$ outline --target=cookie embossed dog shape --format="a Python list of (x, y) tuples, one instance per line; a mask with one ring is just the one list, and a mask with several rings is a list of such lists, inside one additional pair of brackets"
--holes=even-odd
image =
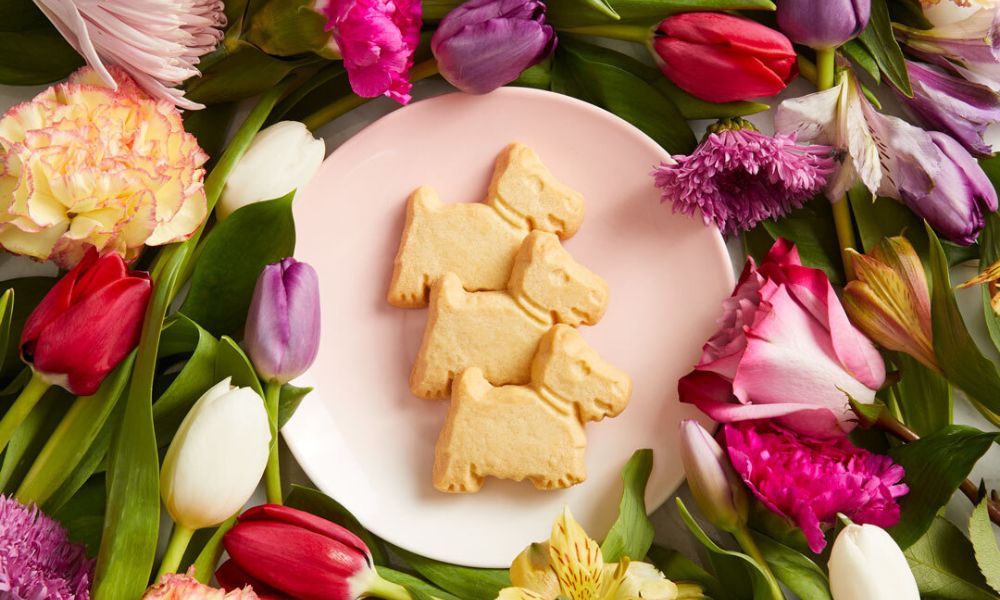
[(486, 202), (443, 204), (433, 189), (425, 186), (417, 189), (408, 200), (404, 230), (396, 258), (388, 295), (389, 304), (403, 308), (426, 307), (430, 285), (447, 272), (455, 273), (466, 290), (503, 290), (510, 275), (516, 253), (526, 235), (532, 230), (548, 231), (565, 240), (575, 234), (583, 221), (584, 203), (581, 195), (555, 179), (531, 148), (515, 142), (498, 156)]
[(495, 385), (527, 384), (531, 377), (531, 366), (540, 340), (557, 322), (574, 326), (597, 323), (606, 311), (609, 292), (605, 281), (575, 261), (562, 246), (555, 234), (533, 231), (525, 239), (518, 252), (506, 291), (466, 292), (458, 276), (452, 273), (445, 274), (432, 286), (427, 324), (410, 378), (410, 390), (417, 396), (429, 399), (449, 397), (451, 380), (467, 368), (479, 367), (488, 381)]
[(625, 373), (604, 361), (583, 339), (577, 330), (565, 325), (556, 325), (543, 338), (533, 361), (531, 384), (524, 386), (492, 387), (479, 368), (467, 368), (456, 380), (446, 423), (437, 441), (432, 481), (438, 490), (452, 492), (474, 492), (479, 490), (486, 475), (519, 481), (528, 479), (539, 489), (565, 488), (586, 479), (585, 453), (586, 439), (584, 423), (618, 415), (625, 408), (631, 393), (631, 381)]

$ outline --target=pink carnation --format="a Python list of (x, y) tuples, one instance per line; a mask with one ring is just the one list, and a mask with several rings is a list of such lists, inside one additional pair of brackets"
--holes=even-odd
[(370, 98), (385, 94), (403, 105), (411, 100), (409, 92), (412, 86), (408, 78), (415, 50), (419, 42), (422, 10), (420, 0), (321, 0), (316, 5), (328, 17), (327, 30), (332, 30), (334, 40), (338, 47), (353, 91), (360, 96)]
[(826, 545), (823, 526), (834, 523), (837, 513), (843, 513), (857, 524), (873, 524), (887, 529), (899, 521), (900, 509), (896, 499), (909, 491), (903, 482), (904, 470), (887, 456), (875, 454), (855, 446), (845, 437), (821, 440), (802, 437), (763, 421), (746, 421), (724, 426), (724, 434), (730, 459), (735, 469), (758, 499), (774, 512), (793, 521), (803, 532), (812, 550), (819, 554)]

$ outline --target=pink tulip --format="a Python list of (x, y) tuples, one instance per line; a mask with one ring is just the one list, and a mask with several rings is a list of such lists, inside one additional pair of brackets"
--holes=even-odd
[(732, 295), (725, 303), (719, 331), (705, 344), (699, 365), (679, 381), (680, 400), (695, 404), (716, 421), (725, 422), (776, 418), (786, 427), (805, 435), (823, 438), (840, 436), (855, 426), (848, 398), (870, 404), (885, 378), (885, 364), (871, 341), (852, 325), (823, 271), (803, 266), (793, 243), (779, 238), (759, 267), (750, 258)]

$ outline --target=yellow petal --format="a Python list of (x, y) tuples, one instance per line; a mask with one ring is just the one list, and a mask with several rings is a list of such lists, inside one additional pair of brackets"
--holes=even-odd
[(514, 586), (531, 590), (547, 598), (552, 598), (559, 595), (560, 587), (555, 573), (550, 565), (550, 552), (548, 542), (531, 544), (515, 558), (510, 567), (510, 578)]
[(552, 598), (548, 598), (540, 595), (530, 590), (514, 587), (502, 589), (498, 595), (497, 600), (555, 600)]
[(549, 544), (551, 565), (556, 574), (562, 594), (574, 600), (598, 600), (602, 598), (604, 589), (604, 577), (603, 560), (600, 548), (596, 541), (590, 538), (572, 515), (567, 507), (553, 525)]

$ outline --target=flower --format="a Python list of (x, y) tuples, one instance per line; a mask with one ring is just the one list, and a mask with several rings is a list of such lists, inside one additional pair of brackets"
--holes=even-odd
[(143, 596), (141, 600), (258, 600), (257, 594), (248, 586), (228, 592), (205, 585), (195, 579), (195, 567), (191, 566), (186, 575), (169, 573), (162, 576), (158, 583), (150, 587)]
[(844, 307), (852, 322), (863, 332), (883, 347), (909, 354), (931, 369), (938, 370), (936, 355), (933, 349), (929, 291), (923, 265), (909, 241), (902, 237), (882, 238), (867, 256), (849, 250), (856, 278), (846, 285), (843, 296)]
[(23, 328), (19, 346), (21, 356), (45, 382), (62, 386), (75, 395), (82, 396), (95, 394), (106, 376), (138, 345), (145, 312), (153, 288), (147, 273), (128, 270), (120, 255), (110, 254), (99, 258), (92, 248), (80, 263), (57, 282), (30, 314)]
[[(214, 49), (222, 39), (226, 21), (222, 0), (177, 0), (163, 1), (109, 0), (35, 0), (37, 5), (64, 37), (85, 59), (107, 86), (114, 90), (120, 85), (128, 88), (133, 78), (151, 97), (191, 110), (204, 107), (185, 98), (183, 91), (175, 88), (181, 83), (200, 74), (196, 67), (201, 57)], [(118, 72), (107, 64), (121, 68)]]
[(305, 372), (317, 357), (320, 335), (320, 309), (318, 277), (311, 265), (287, 258), (265, 268), (258, 279), (253, 295), (245, 329), (245, 344), (247, 352), (258, 372), (264, 380), (285, 383)]
[(796, 54), (791, 43), (783, 34), (751, 20), (723, 13), (705, 12), (690, 12), (669, 16), (658, 25), (653, 42), (653, 48), (661, 63), (661, 69), (668, 79), (692, 95), (710, 102), (724, 102), (771, 96), (780, 92), (797, 73)]
[(12, 498), (0, 495), (0, 591), (5, 597), (19, 599), (74, 600), (88, 600), (90, 596), (90, 585), (94, 564), (87, 559), (84, 547), (70, 542), (62, 526), (35, 507), (24, 506)]
[(831, 592), (834, 600), (865, 600), (879, 598), (892, 598), (896, 600), (921, 600), (914, 576), (901, 549), (884, 529), (870, 524), (849, 524), (840, 533), (835, 540), (829, 561), (829, 569)]
[(259, 483), (267, 462), (271, 435), (262, 398), (250, 388), (231, 386), (228, 376), (204, 393), (187, 414), (171, 443), (163, 461), (160, 481), (162, 498), (167, 511), (178, 526), (191, 531), (219, 524), (237, 512), (246, 503)]
[(1000, 120), (1000, 96), (987, 87), (953, 75), (937, 67), (907, 60), (906, 65), (914, 94), (912, 98), (898, 94), (909, 112), (928, 129), (946, 133), (957, 140), (971, 153), (980, 157), (991, 156), (992, 147), (984, 141), (983, 137), (988, 126)]
[(724, 432), (728, 453), (734, 467), (754, 494), (768, 509), (790, 520), (802, 530), (811, 549), (818, 554), (826, 545), (822, 526), (834, 523), (837, 513), (843, 513), (855, 522), (890, 527), (899, 520), (900, 510), (896, 499), (907, 493), (908, 487), (901, 482), (905, 471), (887, 456), (875, 454), (852, 445), (847, 437), (819, 440), (799, 435), (768, 422), (755, 421), (724, 425)]
[(715, 420), (726, 423), (751, 419), (776, 418), (785, 426), (803, 434), (824, 437), (841, 437), (855, 425), (848, 397), (870, 404), (885, 378), (885, 365), (872, 343), (850, 323), (828, 279), (821, 270), (802, 266), (794, 244), (779, 238), (759, 267), (749, 258), (732, 296), (723, 303), (724, 314), (719, 321), (719, 331), (705, 343), (700, 363), (678, 383), (681, 402), (693, 403)]
[(985, 85), (996, 91), (1000, 91), (1000, 45), (996, 38), (998, 27), (998, 10), (994, 4), (976, 2), (960, 9), (940, 7), (936, 10), (926, 11), (935, 26), (927, 31), (893, 23), (894, 32), (898, 41), (916, 56), (944, 67), (955, 69), (968, 80)]
[(779, 218), (800, 207), (823, 188), (835, 164), (828, 146), (805, 146), (796, 143), (795, 135), (765, 136), (744, 120), (717, 123), (697, 148), (689, 156), (675, 155), (672, 161), (661, 163), (653, 172), (655, 183), (661, 190), (661, 201), (672, 202), (674, 210), (691, 216), (699, 209), (705, 224), (714, 223), (728, 237), (751, 229), (764, 220)]
[(468, 0), (447, 14), (431, 38), (431, 48), (443, 77), (456, 87), (466, 92), (480, 94), (489, 92), (516, 79), (524, 70), (542, 61), (552, 53), (556, 44), (555, 30), (545, 20), (545, 4), (538, 0)]
[(857, 36), (868, 25), (871, 9), (871, 0), (779, 0), (776, 4), (776, 15), (779, 28), (795, 43), (818, 49), (834, 48)]
[(179, 113), (168, 103), (149, 99), (123, 70), (110, 66), (119, 84), (117, 92), (103, 85), (94, 69), (84, 66), (64, 83), (48, 88), (32, 100), (13, 107), (0, 120), (0, 244), (9, 251), (44, 260), (51, 259), (64, 268), (72, 268), (92, 246), (102, 254), (116, 252), (129, 261), (137, 257), (144, 244), (155, 246), (187, 239), (203, 222), (207, 213), (202, 166), (207, 159), (194, 137), (185, 131)]
[(334, 40), (344, 61), (351, 87), (357, 95), (368, 98), (386, 95), (403, 105), (409, 102), (411, 85), (408, 79), (409, 71), (413, 64), (413, 55), (418, 44), (421, 25), (421, 0), (317, 0), (317, 9), (328, 17), (327, 30), (332, 30)]
[(282, 197), (305, 186), (319, 169), (325, 156), (325, 140), (315, 138), (300, 121), (281, 121), (260, 131), (228, 176), (224, 189), (215, 210), (218, 219), (224, 219), (240, 208), (253, 203)]
[(698, 422), (693, 420), (684, 420), (681, 424), (681, 457), (690, 489), (701, 511), (710, 522), (723, 531), (732, 532), (745, 526), (749, 510), (749, 501), (741, 481), (734, 471), (722, 448)]

